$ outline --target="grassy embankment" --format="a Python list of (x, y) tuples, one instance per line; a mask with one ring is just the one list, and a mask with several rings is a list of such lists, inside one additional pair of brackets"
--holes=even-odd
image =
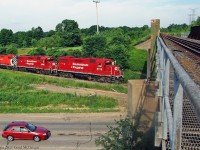
[[(36, 48), (19, 48), (18, 51), (18, 55), (20, 55), (24, 54), (24, 55), (28, 54), (29, 51), (34, 49)], [(77, 46), (79, 47), (63, 47), (57, 48), (60, 50), (65, 51), (78, 49), (82, 49), (82, 46)]]
[(124, 75), (125, 81), (132, 79), (142, 79), (146, 78), (146, 72), (147, 68), (146, 70), (147, 58), (147, 52), (146, 50), (133, 48), (130, 53), (129, 63), (130, 69), (126, 70), (125, 71)]
[(46, 76), (40, 76), (14, 71), (4, 70), (0, 70), (0, 89), (1, 87), (0, 96), (0, 113), (16, 113), (21, 112), (25, 113), (52, 112), (97, 112), (114, 111), (118, 111), (118, 105), (117, 100), (110, 98), (93, 96), (89, 97), (85, 96), (80, 96), (72, 94), (53, 93), (48, 91), (38, 91), (33, 87), (29, 85), (33, 84), (43, 84), (45, 83), (57, 85), (65, 87), (81, 87), (98, 89), (105, 90), (115, 90), (123, 92), (127, 92), (126, 88), (120, 85), (110, 84), (88, 83), (65, 79), (61, 78), (59, 79)]

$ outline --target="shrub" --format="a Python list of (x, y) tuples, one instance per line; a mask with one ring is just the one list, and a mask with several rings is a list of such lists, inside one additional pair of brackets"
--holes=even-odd
[(41, 48), (37, 48), (37, 49), (30, 50), (28, 53), (28, 54), (33, 56), (40, 55), (46, 55), (46, 51), (45, 50)]

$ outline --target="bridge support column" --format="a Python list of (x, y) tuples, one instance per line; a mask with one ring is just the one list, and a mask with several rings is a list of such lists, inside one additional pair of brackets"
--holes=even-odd
[(128, 111), (129, 117), (133, 119), (133, 123), (136, 116), (140, 118), (139, 122), (140, 122), (141, 130), (148, 134), (146, 136), (148, 141), (151, 141), (153, 146), (154, 128), (154, 123), (155, 117), (154, 115), (157, 110), (158, 106), (158, 102), (155, 98), (155, 82), (146, 80), (129, 80), (128, 83)]

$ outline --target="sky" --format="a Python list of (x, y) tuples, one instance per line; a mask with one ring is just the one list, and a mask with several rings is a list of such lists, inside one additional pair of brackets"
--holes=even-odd
[[(56, 25), (61, 22), (65, 19), (75, 20), (78, 24), (80, 28), (88, 28), (93, 25), (97, 25), (96, 4), (91, 0), (0, 0), (0, 29), (5, 28), (10, 29), (14, 32), (21, 31), (27, 31), (34, 27), (42, 27), (43, 31), (55, 30)], [(109, 27), (117, 27), (121, 26), (136, 27), (141, 27), (144, 25), (150, 25), (151, 19), (160, 19), (161, 27), (166, 27), (173, 23), (178, 24), (184, 23), (189, 24), (189, 14), (192, 14), (192, 9), (194, 9), (195, 14), (195, 18), (200, 15), (200, 0), (100, 0), (100, 3), (98, 3), (98, 21), (100, 26)]]

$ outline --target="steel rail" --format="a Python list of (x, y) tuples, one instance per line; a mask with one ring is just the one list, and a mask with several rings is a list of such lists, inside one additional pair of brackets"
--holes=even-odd
[(179, 45), (186, 48), (186, 49), (191, 50), (191, 51), (196, 53), (199, 54), (200, 54), (200, 44), (195, 42), (189, 41), (185, 39), (182, 39), (180, 38), (167, 35), (162, 36), (164, 35), (161, 36), (165, 38), (166, 38), (171, 41), (178, 44)]

